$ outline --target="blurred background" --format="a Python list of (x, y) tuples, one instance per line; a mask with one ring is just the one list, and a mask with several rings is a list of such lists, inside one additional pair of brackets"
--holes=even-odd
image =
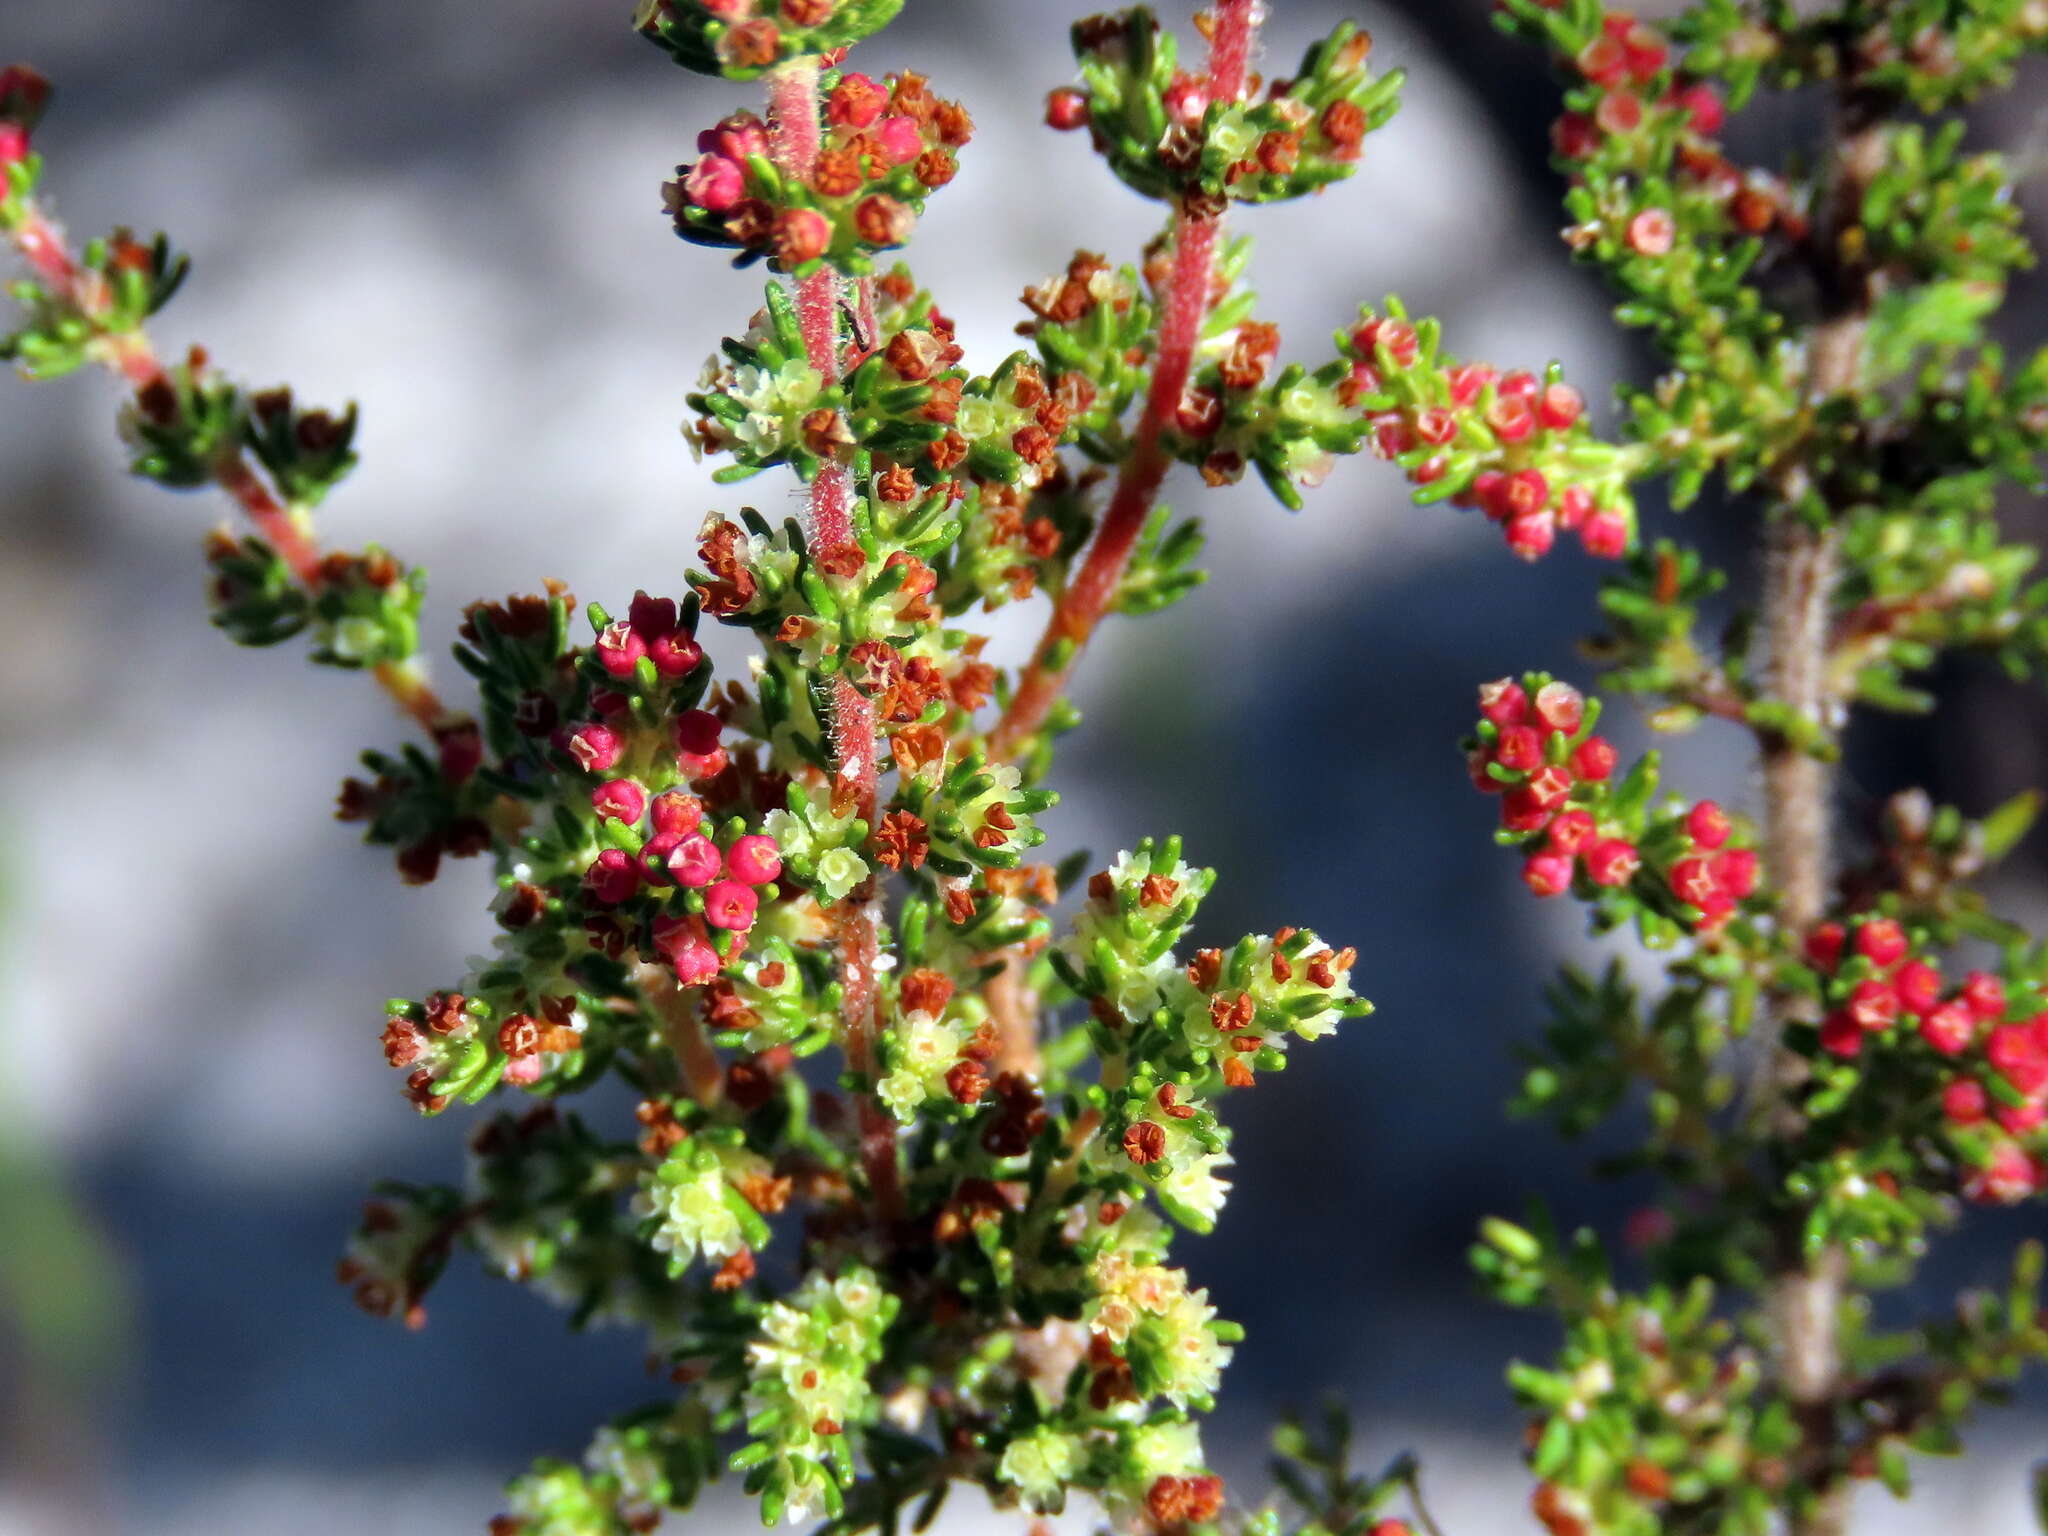
[[(124, 479), (107, 379), (0, 385), (0, 1528), (1, 1533), (476, 1532), (507, 1477), (539, 1453), (577, 1454), (595, 1421), (653, 1395), (629, 1336), (570, 1337), (542, 1302), (456, 1264), (419, 1335), (358, 1315), (329, 1271), (372, 1179), (452, 1177), (462, 1128), (415, 1118), (379, 1057), (380, 1002), (453, 980), (488, 933), (475, 864), (411, 891), (327, 813), (357, 750), (401, 735), (364, 681), (226, 645), (204, 621), (198, 539), (224, 508)], [(1150, 832), (1180, 831), (1222, 878), (1205, 922), (1216, 935), (1301, 923), (1361, 949), (1358, 981), (1381, 1011), (1234, 1105), (1239, 1184), (1218, 1236), (1184, 1250), (1226, 1315), (1247, 1323), (1210, 1448), (1251, 1491), (1273, 1415), (1335, 1391), (1359, 1411), (1371, 1457), (1421, 1450), (1440, 1517), (1457, 1536), (1532, 1528), (1502, 1362), (1553, 1348), (1549, 1322), (1494, 1309), (1468, 1283), (1462, 1253), (1477, 1217), (1546, 1197), (1565, 1219), (1616, 1228), (1640, 1193), (1585, 1182), (1584, 1155), (1498, 1113), (1554, 963), (1590, 951), (1574, 910), (1527, 899), (1453, 753), (1479, 680), (1529, 666), (1572, 670), (1598, 573), (1572, 552), (1528, 572), (1473, 517), (1412, 507), (1383, 465), (1350, 462), (1294, 517), (1253, 485), (1205, 496), (1213, 583), (1159, 619), (1112, 624), (1082, 672), (1086, 724), (1064, 747), (1052, 846), (1109, 854)], [(167, 351), (197, 339), (251, 385), (289, 380), (308, 402), (363, 402), (362, 467), (322, 516), (333, 543), (386, 542), (433, 573), (436, 654), (461, 603), (562, 578), (589, 599), (679, 589), (704, 510), (730, 505), (676, 433), (702, 359), (758, 304), (759, 281), (673, 239), (657, 191), (700, 127), (757, 93), (684, 74), (628, 32), (625, 0), (332, 0), (314, 7), (255, 0), (10, 0), (0, 8), (0, 58), (34, 61), (60, 84), (41, 136), (57, 208), (77, 233), (166, 227), (196, 257), (192, 281), (155, 330)], [(1599, 288), (1566, 264), (1545, 141), (1554, 95), (1541, 62), (1491, 32), (1482, 0), (1278, 0), (1268, 35), (1273, 68), (1345, 14), (1374, 29), (1380, 64), (1409, 70), (1407, 105), (1347, 188), (1242, 221), (1262, 237), (1257, 281), (1297, 356), (1387, 291), (1444, 320), (1453, 351), (1519, 367), (1561, 358), (1591, 397), (1650, 364), (1606, 323)], [(1087, 0), (917, 0), (861, 63), (925, 70), (979, 120), (961, 180), (931, 203), (913, 257), (983, 367), (1009, 349), (1019, 293), (1083, 246), (1127, 258), (1156, 226), (1085, 149), (1037, 126), (1044, 90), (1069, 78), (1064, 30)], [(1907, 781), (1979, 813), (2041, 774), (2048, 719), (2036, 694), (1962, 666), (1933, 720), (1864, 731), (1846, 779), (1852, 820)], [(1967, 1468), (1933, 1468), (1910, 1515), (1873, 1497), (1868, 1531), (2022, 1531), (2026, 1462), (2048, 1448), (2048, 1395), (1986, 1422)], [(1925, 1295), (1995, 1278), (2036, 1214), (1975, 1222), (1930, 1271)], [(1753, 804), (1739, 740), (1708, 732), (1676, 749), (1686, 787)], [(2040, 68), (1979, 123), (1979, 136), (2039, 157)], [(1737, 148), (1772, 160), (1813, 127), (1814, 103), (1790, 101), (1739, 119)], [(2013, 914), (2048, 919), (2048, 849), (2037, 839), (1999, 882)], [(1737, 550), (1747, 514), (1700, 507), (1682, 536)], [(2038, 280), (2011, 307), (2015, 340), (2048, 333)], [(1036, 607), (994, 626), (1013, 656), (1040, 620)], [(747, 1529), (750, 1513), (716, 1499), (703, 1527)]]

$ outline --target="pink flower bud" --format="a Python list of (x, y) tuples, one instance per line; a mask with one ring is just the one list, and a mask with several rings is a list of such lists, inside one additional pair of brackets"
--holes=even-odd
[(1622, 838), (1608, 838), (1597, 841), (1584, 851), (1588, 877), (1597, 885), (1611, 889), (1626, 885), (1633, 877), (1640, 865), (1640, 855), (1633, 844)]
[(1678, 899), (1707, 913), (1717, 911), (1726, 904), (1726, 899), (1713, 875), (1710, 861), (1699, 856), (1679, 860), (1670, 870), (1668, 880), (1671, 889)]
[(769, 157), (770, 145), (765, 125), (751, 113), (742, 112), (727, 118), (699, 135), (697, 146), (700, 152), (714, 153), (732, 161), (743, 163), (751, 156)]
[(2043, 1184), (2043, 1167), (2039, 1161), (2029, 1156), (2017, 1143), (2006, 1141), (1996, 1145), (1985, 1164), (1974, 1171), (1964, 1185), (1964, 1193), (1969, 1198), (1980, 1203), (2017, 1204), (2037, 1192)]
[(629, 777), (609, 780), (592, 791), (592, 807), (600, 818), (618, 820), (630, 825), (638, 823), (646, 807), (647, 797), (643, 787)]
[(623, 680), (633, 677), (639, 659), (646, 654), (646, 642), (632, 627), (627, 620), (616, 620), (609, 624), (598, 636), (593, 648), (593, 653), (605, 671), (613, 678)]
[(673, 599), (652, 597), (643, 590), (634, 595), (628, 611), (628, 621), (633, 631), (649, 642), (673, 632), (677, 626), (678, 614), (677, 606)]
[(671, 790), (655, 796), (651, 805), (652, 825), (656, 833), (661, 835), (686, 836), (696, 832), (703, 820), (701, 801), (680, 791)]
[(1572, 785), (1572, 777), (1563, 767), (1553, 765), (1542, 767), (1531, 775), (1524, 787), (1532, 797), (1549, 809), (1554, 809), (1562, 805), (1569, 795)]
[(1520, 684), (1506, 677), (1480, 685), (1479, 693), (1479, 710), (1482, 717), (1499, 726), (1504, 727), (1520, 723), (1526, 719), (1528, 706), (1527, 696)]
[(1471, 405), (1483, 391), (1486, 385), (1494, 381), (1497, 372), (1485, 364), (1468, 364), (1450, 369), (1446, 376), (1451, 401), (1454, 407), (1462, 409)]
[(702, 660), (702, 649), (691, 637), (679, 631), (652, 637), (647, 644), (647, 654), (660, 677), (672, 681), (679, 680), (693, 672)]
[[(1956, 1000), (1941, 1005), (1923, 1015), (1919, 1027), (1919, 1035), (1931, 1048), (1943, 1055), (1952, 1056), (1961, 1054), (1973, 1042), (1978, 1022), (1966, 1005)], [(1982, 1111), (1982, 1089), (1972, 1082), (1968, 1086), (1979, 1094), (1979, 1115)]]
[(1902, 1010), (1914, 1014), (1925, 1014), (1939, 1002), (1942, 985), (1940, 971), (1924, 960), (1914, 959), (1901, 966), (1893, 979)]
[(1542, 828), (1550, 818), (1551, 808), (1525, 784), (1514, 786), (1506, 791), (1502, 800), (1502, 826), (1510, 832), (1530, 832)]
[(1521, 559), (1533, 561), (1548, 553), (1555, 543), (1556, 521), (1553, 512), (1543, 511), (1510, 517), (1504, 528), (1506, 542), (1511, 552)]
[(1613, 559), (1621, 557), (1627, 551), (1629, 534), (1627, 521), (1619, 514), (1611, 511), (1592, 512), (1586, 519), (1580, 529), (1582, 543), (1588, 554), (1598, 558)]
[(1558, 495), (1556, 504), (1560, 529), (1567, 531), (1580, 529), (1596, 509), (1590, 492), (1582, 487), (1574, 485), (1565, 487)]
[(1714, 878), (1726, 896), (1732, 901), (1745, 899), (1755, 890), (1759, 868), (1757, 855), (1754, 850), (1744, 848), (1727, 850), (1715, 856), (1711, 865)]
[(1967, 1079), (1956, 1079), (1945, 1087), (1942, 1094), (1943, 1113), (1953, 1124), (1966, 1125), (1977, 1123), (1984, 1118), (1988, 1107), (1988, 1096), (1985, 1089), (1977, 1082)]
[(1053, 91), (1048, 95), (1045, 119), (1048, 126), (1059, 131), (1072, 131), (1086, 126), (1090, 119), (1088, 98), (1082, 91), (1068, 86)]
[(1579, 809), (1562, 811), (1550, 823), (1547, 836), (1548, 846), (1553, 853), (1569, 856), (1575, 855), (1593, 840), (1597, 830), (1595, 821), (1589, 812)]
[(1705, 83), (1697, 83), (1676, 93), (1672, 98), (1672, 103), (1686, 110), (1693, 131), (1705, 136), (1715, 136), (1725, 123), (1726, 111), (1721, 97), (1714, 87)]
[(1879, 1031), (1890, 1028), (1897, 1018), (1899, 1010), (1899, 1000), (1896, 990), (1885, 981), (1873, 978), (1858, 983), (1852, 991), (1846, 1010), (1861, 1029)]
[(829, 247), (833, 227), (823, 214), (811, 209), (787, 209), (776, 216), (769, 237), (771, 251), (781, 267), (791, 269), (820, 258)]
[(1571, 760), (1574, 772), (1582, 779), (1591, 782), (1602, 782), (1610, 778), (1617, 764), (1618, 758), (1615, 748), (1604, 737), (1589, 736), (1574, 752)]
[(608, 848), (601, 851), (585, 872), (584, 886), (593, 899), (605, 905), (617, 905), (631, 898), (640, 886), (639, 869), (629, 854), (620, 849)]
[(1863, 1044), (1863, 1032), (1853, 1020), (1844, 1014), (1836, 1013), (1824, 1020), (1819, 1029), (1820, 1044), (1825, 1050), (1842, 1059), (1854, 1058), (1861, 1051)]
[(1543, 737), (1540, 731), (1529, 725), (1512, 725), (1502, 729), (1494, 749), (1494, 760), (1503, 767), (1516, 772), (1531, 772), (1543, 763)]
[(705, 919), (712, 926), (742, 932), (751, 927), (755, 919), (758, 901), (755, 891), (735, 880), (723, 880), (706, 892)]
[(674, 723), (672, 738), (676, 746), (678, 766), (686, 777), (694, 780), (712, 777), (723, 771), (727, 762), (727, 755), (719, 742), (722, 724), (717, 717), (704, 710), (690, 710), (679, 716)]
[(1831, 973), (1839, 964), (1846, 941), (1846, 932), (1840, 923), (1826, 922), (1819, 925), (1807, 936), (1803, 948), (1807, 962), (1818, 970)]
[(883, 119), (874, 130), (873, 138), (882, 159), (891, 166), (899, 166), (914, 161), (922, 154), (924, 147), (921, 131), (913, 118), (898, 115)]
[(1583, 410), (1583, 399), (1578, 390), (1567, 384), (1557, 383), (1545, 388), (1537, 399), (1536, 415), (1545, 429), (1560, 432), (1569, 429), (1579, 418)]
[(1584, 721), (1585, 698), (1574, 686), (1561, 681), (1552, 681), (1543, 686), (1534, 697), (1533, 708), (1540, 724), (1551, 731), (1569, 734), (1576, 732)]
[(2048, 1090), (2048, 1055), (2033, 1032), (2026, 1025), (2009, 1025), (1992, 1030), (1985, 1046), (1986, 1058), (2020, 1094), (2031, 1096)]
[(1177, 73), (1162, 94), (1168, 116), (1173, 122), (1185, 126), (1192, 126), (1199, 123), (1205, 114), (1210, 98), (1207, 81), (1185, 73)]
[(30, 149), (30, 137), (27, 129), (18, 123), (0, 121), (0, 167), (26, 160)]
[(774, 881), (779, 877), (782, 867), (778, 846), (773, 838), (759, 834), (751, 834), (737, 839), (727, 854), (728, 864), (735, 877), (751, 886), (761, 886)]
[(1903, 929), (1896, 921), (1887, 917), (1865, 922), (1857, 931), (1854, 944), (1857, 953), (1868, 959), (1881, 970), (1888, 969), (1904, 958), (1908, 947), (1908, 941)]
[(665, 956), (676, 972), (679, 984), (686, 986), (699, 986), (711, 980), (721, 968), (719, 957), (705, 936), (698, 920), (684, 917), (665, 917), (653, 924), (652, 937), (656, 949)]
[(1527, 401), (1518, 396), (1498, 396), (1486, 414), (1487, 424), (1502, 443), (1516, 443), (1527, 439), (1533, 432), (1536, 418)]
[(2004, 1013), (2006, 1001), (2002, 980), (1996, 976), (1980, 971), (1973, 971), (1966, 976), (1962, 991), (1962, 1000), (1979, 1019), (1996, 1020)]
[(1523, 878), (1531, 893), (1542, 897), (1558, 895), (1569, 889), (1573, 870), (1572, 859), (1561, 854), (1545, 853), (1530, 857), (1524, 864)]
[(2002, 1105), (1994, 1111), (1994, 1117), (2002, 1128), (2012, 1135), (2021, 1136), (2027, 1135), (2040, 1128), (2044, 1121), (2048, 1121), (2048, 1105), (2040, 1102), (2030, 1102), (2019, 1105)]
[(604, 773), (617, 765), (624, 753), (624, 741), (618, 732), (602, 724), (591, 722), (574, 727), (562, 736), (560, 744), (585, 772)]
[(667, 870), (677, 883), (690, 888), (700, 889), (712, 884), (722, 872), (723, 858), (716, 844), (706, 837), (694, 833), (682, 837), (667, 858)]
[(1638, 254), (1651, 257), (1659, 257), (1669, 253), (1675, 242), (1676, 226), (1671, 214), (1663, 208), (1651, 208), (1637, 214), (1630, 222), (1627, 229), (1627, 244)]
[(704, 155), (692, 164), (683, 181), (684, 194), (692, 205), (709, 213), (726, 213), (746, 196), (745, 174), (739, 164), (721, 155)]
[(1726, 842), (1732, 830), (1726, 815), (1715, 801), (1707, 800), (1698, 803), (1689, 811), (1684, 822), (1686, 833), (1698, 848), (1710, 851), (1720, 849)]

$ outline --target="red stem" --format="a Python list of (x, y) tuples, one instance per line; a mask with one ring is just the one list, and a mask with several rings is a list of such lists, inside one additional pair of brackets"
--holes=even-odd
[[(323, 584), (323, 552), (298, 515), (278, 497), (240, 449), (216, 459), (211, 468), (214, 481), (233, 500), (258, 533), (278, 554), (304, 589), (317, 593)], [(62, 300), (99, 327), (106, 319), (111, 298), (101, 275), (80, 265), (70, 252), (61, 233), (36, 204), (30, 202), (13, 234), (14, 244), (31, 268)], [(375, 668), (373, 674), (402, 710), (425, 730), (437, 735), (463, 722), (444, 707), (417, 668), (388, 662)], [(169, 382), (162, 363), (145, 331), (103, 331), (99, 360), (134, 389), (138, 396)]]
[[(1183, 199), (1176, 210), (1174, 253), (1150, 389), (1132, 446), (1088, 554), (1056, 601), (1051, 619), (1006, 711), (990, 736), (991, 753), (1010, 758), (1039, 728), (1063, 691), (1075, 663), (1115, 596), (1171, 463), (1160, 441), (1184, 394), (1207, 313), (1223, 214), (1204, 199)], [(1211, 38), (1210, 73), (1212, 99), (1231, 100), (1243, 94), (1257, 23), (1256, 0), (1219, 0)]]
[[(832, 910), (841, 974), (844, 1047), (849, 1069), (858, 1079), (871, 1080), (876, 1072), (877, 1005), (876, 966), (880, 948), (876, 897), (871, 880)], [(835, 804), (846, 804), (873, 829), (878, 805), (877, 764), (879, 744), (875, 706), (844, 677), (835, 684), (832, 725)], [(776, 71), (770, 82), (771, 152), (784, 175), (805, 180), (814, 168), (820, 143), (817, 63), (806, 59)], [(838, 378), (838, 322), (842, 293), (840, 275), (827, 265), (795, 284), (795, 303), (809, 362), (829, 385)], [(860, 1158), (870, 1188), (885, 1220), (901, 1218), (901, 1196), (895, 1121), (870, 1091), (858, 1096)], [(811, 484), (809, 502), (809, 543), (816, 554), (855, 544), (851, 515), (854, 491), (849, 470), (837, 461), (825, 464)], [(860, 302), (872, 306), (864, 287)]]

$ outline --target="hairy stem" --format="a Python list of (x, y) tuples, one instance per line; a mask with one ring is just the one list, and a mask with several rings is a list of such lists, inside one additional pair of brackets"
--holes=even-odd
[[(1224, 220), (1223, 206), (1185, 196), (1175, 211), (1174, 255), (1150, 387), (1129, 457), (1123, 463), (1107, 509), (1083, 561), (1055, 602), (1053, 614), (1009, 705), (989, 737), (992, 754), (1010, 758), (1038, 730), (1063, 691), (1076, 661), (1115, 597), (1170, 465), (1161, 437), (1182, 400), (1209, 307), (1215, 257)], [(1218, 0), (1211, 37), (1209, 77), (1211, 99), (1228, 100), (1243, 94), (1259, 16), (1256, 0)]]
[[(872, 878), (831, 910), (841, 981), (844, 1048), (850, 1073), (870, 1086), (877, 1073), (879, 902)], [(875, 705), (843, 676), (834, 683), (831, 729), (834, 769), (832, 798), (874, 828), (878, 804), (878, 732)], [(820, 143), (818, 69), (815, 59), (802, 59), (778, 69), (770, 79), (771, 151), (780, 171), (806, 181), (814, 169)], [(838, 317), (843, 297), (842, 279), (830, 266), (823, 266), (795, 284), (795, 301), (809, 363), (829, 385), (839, 377)], [(869, 1088), (858, 1095), (860, 1157), (867, 1183), (885, 1220), (900, 1217), (901, 1198), (895, 1121)], [(814, 554), (854, 545), (852, 511), (854, 488), (847, 467), (828, 461), (811, 483), (807, 534)], [(855, 303), (871, 303), (862, 293)]]
[[(35, 202), (29, 201), (10, 235), (17, 251), (47, 288), (101, 331), (93, 356), (135, 391), (138, 410), (149, 414), (162, 401), (173, 401), (170, 378), (147, 334), (141, 329), (106, 331), (112, 298), (101, 275), (76, 261), (58, 228)], [(316, 594), (325, 583), (324, 553), (309, 527), (305, 512), (282, 501), (246, 452), (237, 445), (217, 457), (210, 467), (214, 483), (232, 499), (259, 537), (275, 551), (304, 590)], [(417, 658), (402, 663), (381, 663), (371, 673), (402, 711), (431, 735), (439, 736), (467, 725), (466, 717), (447, 709), (432, 689)]]
[[(1814, 1505), (1792, 1518), (1793, 1536), (1842, 1536), (1848, 1527), (1851, 1487), (1836, 1474), (1839, 1408), (1846, 1383), (1839, 1324), (1846, 1282), (1846, 1256), (1837, 1248), (1806, 1256), (1793, 1220), (1782, 1242), (1779, 1270), (1768, 1299), (1783, 1389), (1802, 1420), (1806, 1457), (1818, 1482)], [(1819, 728), (1833, 731), (1838, 702), (1831, 680), (1830, 656), (1839, 536), (1831, 522), (1815, 522), (1799, 505), (1827, 495), (1797, 463), (1781, 477), (1781, 499), (1769, 527), (1762, 613), (1769, 648), (1768, 695)], [(1872, 296), (1871, 278), (1855, 256), (1864, 192), (1882, 167), (1886, 142), (1880, 126), (1846, 102), (1833, 151), (1827, 206), (1816, 234), (1816, 266), (1825, 308), (1809, 339), (1808, 394), (1815, 408), (1860, 389)], [(1832, 765), (1777, 733), (1763, 739), (1761, 762), (1765, 809), (1765, 860), (1779, 898), (1780, 922), (1791, 935), (1809, 932), (1826, 914), (1833, 853)], [(1783, 1096), (1795, 1091), (1807, 1072), (1800, 1056), (1775, 1043), (1768, 1066), (1779, 1111), (1776, 1132), (1789, 1141), (1804, 1127)], [(1790, 1014), (1781, 999), (1780, 1024)]]

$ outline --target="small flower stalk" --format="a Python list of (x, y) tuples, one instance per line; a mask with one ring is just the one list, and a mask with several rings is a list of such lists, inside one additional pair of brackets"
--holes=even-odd
[[(2008, 279), (2031, 260), (2003, 161), (1959, 115), (2048, 42), (2038, 0), (1791, 6), (1699, 0), (1654, 23), (1590, 0), (1498, 0), (1495, 19), (1562, 78), (1553, 142), (1571, 256), (1600, 270), (1665, 369), (1603, 410), (1553, 364), (1464, 361), (1396, 296), (1339, 317), (1328, 349), (1294, 359), (1249, 284), (1256, 205), (1335, 192), (1397, 109), (1404, 83), (1349, 21), (1264, 75), (1258, 0), (1214, 0), (1183, 43), (1145, 6), (1074, 23), (1075, 77), (1045, 98), (1056, 153), (1092, 152), (1160, 217), (1144, 245), (1023, 274), (1018, 350), (976, 358), (904, 258), (929, 199), (975, 173), (972, 116), (919, 73), (859, 67), (903, 0), (642, 0), (630, 24), (679, 65), (764, 92), (686, 139), (659, 208), (682, 240), (763, 270), (760, 302), (678, 387), (686, 441), (725, 488), (789, 476), (802, 515), (716, 506), (677, 531), (696, 563), (680, 587), (590, 603), (557, 583), (462, 610), (459, 704), (430, 688), (419, 649), (426, 578), (384, 547), (328, 549), (316, 513), (354, 468), (357, 414), (242, 385), (200, 348), (161, 354), (147, 331), (188, 273), (164, 237), (68, 241), (43, 201), (42, 77), (0, 69), (0, 231), (21, 262), (6, 356), (31, 380), (98, 365), (115, 379), (131, 468), (168, 488), (222, 493), (240, 520), (205, 537), (204, 592), (223, 633), (369, 676), (394, 700), (411, 739), (364, 753), (336, 808), (415, 885), (455, 858), (489, 864), (488, 944), (425, 995), (363, 1009), (408, 1102), (465, 1125), (466, 1163), (447, 1184), (379, 1186), (338, 1272), (366, 1312), (427, 1326), (435, 1281), (460, 1253), (591, 1322), (637, 1328), (665, 1384), (510, 1484), (493, 1536), (614, 1536), (651, 1529), (730, 1475), (771, 1525), (921, 1530), (959, 1484), (1032, 1517), (1083, 1502), (1112, 1529), (1152, 1536), (1441, 1536), (1409, 1458), (1359, 1474), (1341, 1411), (1279, 1427), (1272, 1500), (1226, 1487), (1202, 1427), (1246, 1338), (1173, 1249), (1178, 1232), (1228, 1231), (1234, 1095), (1267, 1091), (1300, 1051), (1366, 1015), (1372, 952), (1289, 925), (1219, 944), (1197, 930), (1216, 877), (1165, 834), (1100, 860), (1045, 861), (1059, 738), (1081, 723), (1065, 689), (1101, 623), (1158, 611), (1200, 586), (1201, 528), (1159, 504), (1168, 477), (1260, 481), (1293, 510), (1345, 454), (1391, 462), (1416, 505), (1476, 509), (1522, 561), (1575, 547), (1601, 563), (1600, 692), (1644, 699), (1653, 730), (1740, 729), (1757, 754), (1757, 794), (1727, 803), (1677, 790), (1673, 750), (1627, 751), (1600, 698), (1542, 672), (1482, 684), (1464, 767), (1532, 897), (1583, 903), (1593, 932), (1649, 958), (1560, 977), (1515, 1105), (1577, 1138), (1622, 1117), (1651, 1200), (1617, 1237), (1487, 1217), (1472, 1258), (1496, 1297), (1558, 1314), (1560, 1353), (1507, 1375), (1529, 1422), (1530, 1513), (1553, 1536), (1842, 1536), (1859, 1481), (1908, 1492), (1913, 1455), (1956, 1451), (1973, 1412), (2048, 1351), (2036, 1304), (2043, 1249), (2020, 1247), (2008, 1287), (1878, 1332), (1869, 1304), (1972, 1207), (2027, 1203), (2048, 1188), (2048, 945), (1993, 912), (1978, 883), (2031, 825), (2032, 796), (1978, 814), (1899, 794), (1866, 847), (1840, 836), (1832, 782), (1854, 710), (1921, 711), (1936, 661), (1973, 648), (2030, 677), (2048, 660), (2048, 587), (1996, 521), (2000, 486), (2039, 487), (2048, 438), (2048, 349), (2012, 356), (1989, 337)], [(1780, 166), (1742, 163), (1722, 133), (1760, 92), (1812, 89), (1833, 103), (1826, 142)], [(1713, 493), (1761, 512), (1756, 569), (1725, 571), (1645, 521)], [(1044, 598), (1036, 646), (1005, 657), (977, 616)], [(714, 676), (706, 625), (746, 632), (746, 667)]]

